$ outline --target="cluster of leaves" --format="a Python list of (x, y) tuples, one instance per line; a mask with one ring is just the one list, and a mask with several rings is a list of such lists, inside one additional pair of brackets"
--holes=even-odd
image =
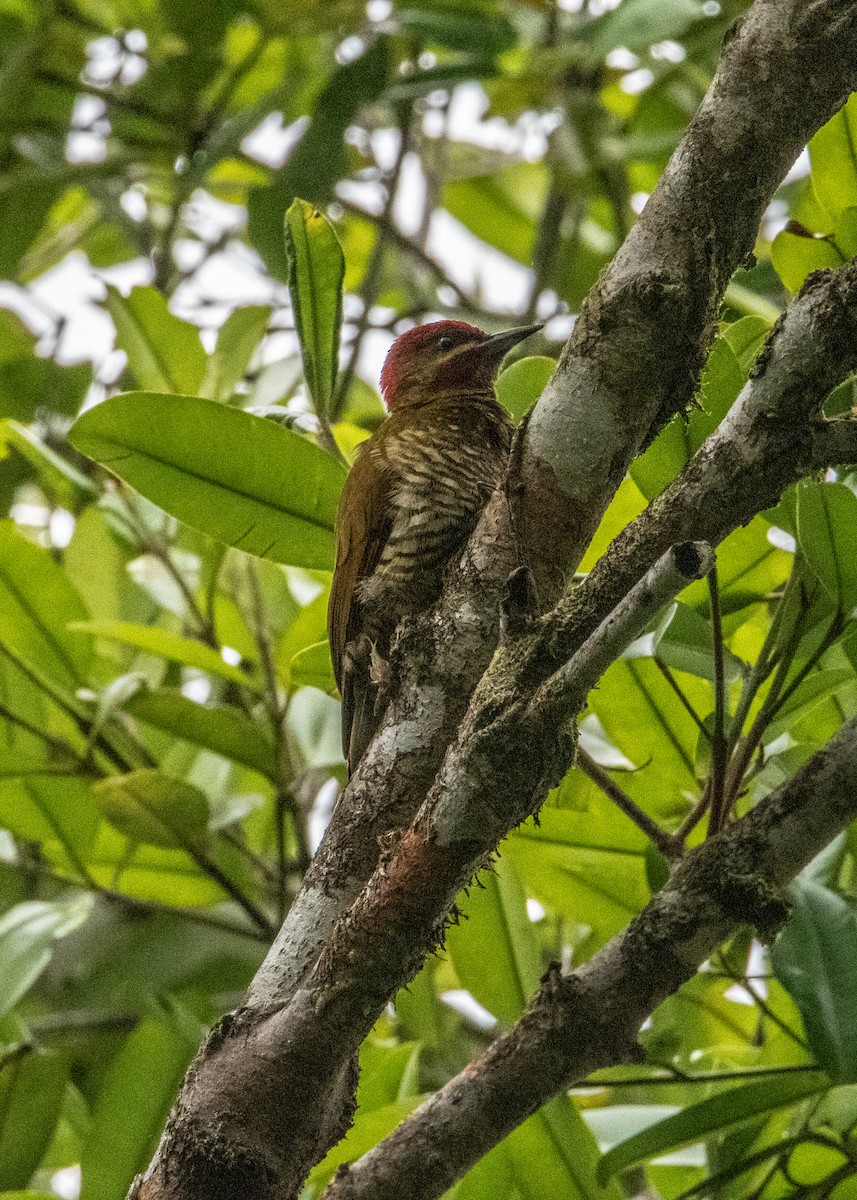
[[(366, 331), (438, 310), (499, 326), (503, 307), (454, 275), (428, 220), (436, 216), (531, 271), (526, 306), (547, 316), (574, 310), (655, 182), (710, 80), (721, 34), (743, 4), (631, 0), (599, 15), (509, 0), (404, 0), (367, 19), (363, 3), (222, 2), (214, 6), (103, 0), (49, 6), (0, 0), (0, 270), (19, 309), (30, 313), (50, 270), (72, 258), (105, 283), (118, 265), (151, 260), (153, 287), (106, 288), (103, 306), (127, 363), (120, 379), (64, 360), (60, 323), (40, 342), (11, 307), (0, 310), (0, 934), (0, 1189), (50, 1192), (54, 1171), (80, 1163), (84, 1200), (118, 1199), (148, 1159), (179, 1081), (208, 1023), (239, 1001), (296, 889), (343, 766), (325, 625), (336, 504), (346, 460), (381, 417), (380, 400), (354, 370)], [(808, 481), (720, 547), (716, 585), (691, 587), (604, 677), (581, 729), (588, 770), (573, 771), (462, 905), (464, 920), (364, 1045), (357, 1122), (307, 1184), (316, 1196), (339, 1163), (370, 1147), (523, 1008), (548, 960), (581, 961), (627, 923), (666, 876), (665, 854), (704, 835), (703, 799), (740, 812), (785, 779), (857, 709), (856, 480)], [(742, 937), (655, 1014), (643, 1035), (647, 1063), (555, 1100), (499, 1146), (455, 1188), (458, 1199), (617, 1196), (646, 1184), (668, 1198), (710, 1190), (769, 1197), (857, 1190), (853, 837), (845, 835), (794, 889), (794, 919), (770, 956)], [(784, 187), (778, 201), (792, 221), (771, 243), (760, 235), (757, 267), (736, 280), (691, 420), (676, 418), (632, 467), (581, 569), (671, 480), (736, 399), (783, 297), (811, 271), (854, 252), (856, 109), (853, 101), (812, 141), (812, 174)], [(202, 268), (250, 244), (272, 303), (235, 308), (210, 337)], [(453, 100), (477, 79), (508, 146), (499, 151), (455, 134)], [(500, 378), (499, 396), (518, 417), (538, 394), (553, 361), (544, 356), (517, 362)], [(405, 148), (417, 156), (428, 199), (419, 231), (396, 223), (394, 205)], [(277, 114), (297, 142), (282, 167), (265, 166), (250, 135)], [(201, 198), (225, 202), (247, 222), (213, 233), (194, 213)], [(606, 794), (637, 807), (664, 832), (652, 840)], [(391, 167), (380, 134), (399, 129), (400, 153)], [(346, 290), (344, 370), (338, 371), (342, 285)], [(831, 412), (853, 403), (850, 383), (831, 399)]]

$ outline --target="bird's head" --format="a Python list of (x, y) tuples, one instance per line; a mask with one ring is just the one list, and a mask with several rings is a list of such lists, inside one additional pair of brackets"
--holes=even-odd
[(510, 348), (540, 329), (540, 324), (513, 329), (494, 335), (488, 335), (476, 327), (461, 321), (444, 320), (415, 327), (398, 337), (388, 352), (381, 375), (381, 389), (387, 408), (391, 411), (453, 392), (464, 391), (483, 392), (491, 389), (503, 358)]

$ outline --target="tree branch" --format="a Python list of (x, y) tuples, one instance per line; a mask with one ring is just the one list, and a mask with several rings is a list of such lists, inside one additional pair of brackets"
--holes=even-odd
[(441, 1195), (488, 1150), (550, 1098), (596, 1070), (638, 1058), (637, 1033), (644, 1020), (663, 999), (677, 989), (736, 927), (750, 921), (766, 938), (773, 935), (788, 912), (781, 889), (857, 814), (857, 717), (848, 724), (787, 783), (763, 800), (743, 819), (689, 854), (638, 918), (572, 974), (564, 977), (554, 963), (520, 1022), (424, 1104), (378, 1146), (349, 1167), (342, 1168), (324, 1195), (326, 1200), (392, 1200), (406, 1190), (416, 1200), (430, 1200)]
[(686, 410), (694, 394), (709, 343), (714, 335), (720, 302), (734, 269), (752, 252), (760, 218), (774, 190), (817, 128), (831, 116), (857, 85), (857, 8), (847, 0), (773, 0), (755, 4), (728, 34), (713, 84), (639, 219), (588, 297), (555, 373), (535, 409), (527, 432), (517, 524), (544, 604), (556, 599), (565, 579), (578, 565), (599, 521), (634, 456), (673, 413)]

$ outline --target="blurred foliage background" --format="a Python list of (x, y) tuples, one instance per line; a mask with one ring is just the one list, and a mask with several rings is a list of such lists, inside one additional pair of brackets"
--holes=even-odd
[[(500, 379), (500, 397), (518, 417), (537, 396), (585, 294), (634, 221), (710, 83), (723, 35), (746, 6), (738, 0), (328, 0), (115, 0), (0, 0), (0, 829), (0, 1193), (118, 1200), (150, 1157), (177, 1086), (206, 1026), (240, 1000), (298, 886), (344, 776), (325, 627), (335, 505), (346, 461), (383, 416), (375, 385), (381, 356), (396, 332), (427, 316), (451, 315), (493, 330), (535, 318), (547, 321), (538, 355), (515, 362)], [(715, 746), (739, 812), (783, 781), (857, 709), (856, 479), (846, 474), (805, 482), (719, 548), (717, 586), (694, 585), (606, 675), (582, 724), (582, 761), (464, 901), (464, 919), (363, 1046), (358, 1116), (350, 1136), (313, 1172), (305, 1197), (318, 1196), (338, 1163), (366, 1150), (518, 1015), (550, 959), (577, 964), (625, 925), (667, 875), (663, 837), (646, 835), (608, 797), (633, 801), (661, 830), (700, 839)], [(647, 1196), (857, 1196), (857, 926), (854, 831), (847, 832), (793, 886), (794, 918), (771, 953), (743, 934), (655, 1013), (642, 1033), (646, 1062), (602, 1075), (533, 1116), (453, 1189), (458, 1200)], [(694, 414), (670, 423), (623, 482), (582, 570), (675, 474), (736, 399), (772, 322), (811, 269), (837, 266), (857, 252), (857, 105), (853, 98), (801, 158), (765, 214), (754, 259), (732, 281)], [(292, 302), (307, 280), (289, 279), (283, 217), (297, 195), (327, 215), (344, 251), (343, 331), (335, 303), (313, 317), (334, 374), (308, 388)], [(850, 381), (829, 399), (831, 414), (853, 406)], [(338, 249), (330, 240), (322, 253), (336, 283)]]

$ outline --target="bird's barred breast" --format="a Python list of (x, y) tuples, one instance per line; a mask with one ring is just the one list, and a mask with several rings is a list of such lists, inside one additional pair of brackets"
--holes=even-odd
[(466, 431), (454, 420), (432, 425), (431, 429), (415, 424), (394, 432), (378, 448), (391, 479), (392, 526), (372, 582), (367, 584), (373, 600), (401, 614), (419, 610), (434, 601), (439, 593), (445, 564), (467, 538), (479, 514), (502, 475), (508, 452), (508, 437), (491, 412), (490, 419), (472, 423)]

